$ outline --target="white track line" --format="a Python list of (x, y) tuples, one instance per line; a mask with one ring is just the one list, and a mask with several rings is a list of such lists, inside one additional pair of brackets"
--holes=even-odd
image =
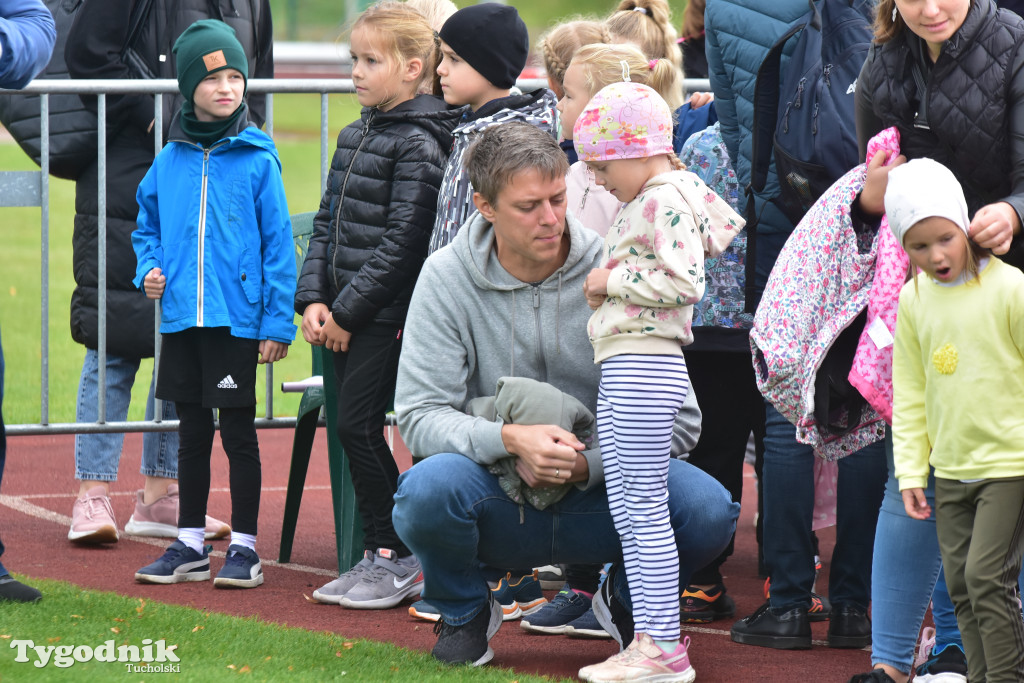
[[(35, 518), (54, 523), (64, 527), (69, 527), (71, 523), (71, 517), (52, 511), (24, 500), (30, 495), (20, 497), (0, 494), (0, 505)], [(283, 564), (276, 561), (261, 558), (261, 564), (269, 566), (325, 576), (336, 577), (338, 572), (294, 563), (287, 563)], [(132, 535), (120, 531), (119, 535), (130, 540), (155, 546), (164, 549), (170, 540)], [(224, 551), (214, 550), (209, 553), (213, 557), (223, 558), (227, 556)], [(46, 497), (46, 494), (36, 494), (30, 497)], [(274, 489), (263, 489), (265, 491)]]
[[(24, 494), (16, 497), (26, 500), (49, 498), (62, 498), (74, 495), (73, 493), (63, 492), (58, 493), (50, 493)], [(125, 491), (123, 492), (112, 492), (107, 495), (110, 497), (134, 497), (138, 494), (134, 491)], [(287, 492), (287, 487), (262, 487), (261, 492)], [(321, 486), (304, 486), (303, 491), (316, 490), (331, 490), (331, 486), (327, 485)], [(230, 493), (230, 488), (211, 488), (210, 493)]]

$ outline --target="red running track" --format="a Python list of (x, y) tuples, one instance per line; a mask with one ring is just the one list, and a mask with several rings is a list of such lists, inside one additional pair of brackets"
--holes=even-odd
[[(329, 630), (350, 638), (365, 638), (428, 652), (435, 642), (430, 624), (410, 618), (405, 607), (382, 611), (361, 611), (311, 603), (302, 597), (337, 575), (324, 435), (319, 433), (307, 479), (290, 566), (266, 561), (277, 557), (291, 444), (290, 430), (260, 430), (264, 493), (262, 497), (258, 550), (264, 560), (265, 584), (251, 593), (216, 590), (207, 582), (162, 586), (136, 584), (133, 571), (157, 557), (169, 540), (126, 538), (106, 547), (78, 547), (65, 540), (75, 494), (73, 436), (10, 437), (0, 507), (0, 533), (7, 548), (3, 561), (10, 570), (29, 576), (68, 581), (86, 587), (242, 616), (255, 615), (265, 620), (313, 630)], [(841, 683), (870, 667), (868, 651), (833, 650), (824, 645), (827, 623), (813, 624), (814, 648), (808, 651), (786, 652), (731, 643), (728, 633), (731, 619), (699, 627), (683, 627), (692, 640), (690, 655), (700, 683), (807, 680)], [(527, 634), (514, 622), (506, 622), (493, 640), (494, 664), (523, 672), (573, 677), (580, 667), (602, 660), (617, 650), (613, 641), (588, 641)], [(756, 491), (749, 467), (739, 527), (735, 554), (725, 566), (727, 585), (737, 604), (739, 617), (750, 613), (762, 603), (762, 579), (757, 577), (753, 514)], [(138, 472), (141, 434), (127, 436), (118, 482), (112, 487), (115, 516), (121, 528), (132, 512), (136, 492), (143, 479)], [(230, 520), (227, 460), (217, 441), (213, 460), (210, 514)], [(833, 539), (832, 529), (819, 534), (825, 563), (821, 584), (825, 584)], [(403, 470), (410, 463), (401, 445), (397, 457)], [(224, 552), (227, 540), (214, 542), (215, 551)], [(213, 559), (214, 572), (222, 560)], [(45, 596), (38, 609), (46, 610)]]

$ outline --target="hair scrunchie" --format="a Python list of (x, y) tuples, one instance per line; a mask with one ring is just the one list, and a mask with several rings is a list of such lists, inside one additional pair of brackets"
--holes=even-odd
[(632, 11), (636, 11), (641, 12), (646, 15), (650, 15), (647, 9), (643, 7), (634, 7)]
[(649, 70), (654, 70), (660, 60), (658, 59), (651, 59), (648, 64)]

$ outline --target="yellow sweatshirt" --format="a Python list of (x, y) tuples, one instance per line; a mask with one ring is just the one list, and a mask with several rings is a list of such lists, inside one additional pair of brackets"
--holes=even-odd
[(894, 394), (893, 428), (895, 471), (900, 490), (926, 487), (929, 461), (938, 477), (957, 481), (1024, 476), (1024, 273), (992, 257), (980, 273), (980, 282), (945, 287), (922, 275), (904, 286), (900, 295), (895, 341), (893, 374)]

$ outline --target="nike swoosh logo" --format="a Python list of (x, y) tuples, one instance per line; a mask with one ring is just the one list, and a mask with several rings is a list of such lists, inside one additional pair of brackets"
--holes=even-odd
[(407, 586), (411, 583), (415, 581), (422, 575), (421, 572), (417, 572), (417, 573), (410, 576), (406, 579), (400, 582), (397, 576), (393, 578), (394, 587), (399, 589), (403, 588)]

